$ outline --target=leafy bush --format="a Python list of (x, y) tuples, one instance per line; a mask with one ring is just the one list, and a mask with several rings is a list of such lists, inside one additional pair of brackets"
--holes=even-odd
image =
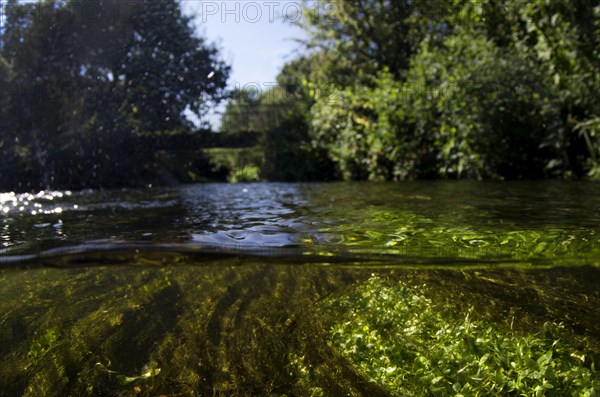
[(394, 180), (421, 177), (503, 177), (514, 178), (550, 176), (563, 173), (559, 143), (553, 143), (563, 127), (559, 118), (560, 110), (556, 102), (556, 93), (551, 83), (530, 59), (516, 52), (499, 49), (487, 39), (463, 33), (447, 38), (442, 45), (426, 41), (413, 59), (406, 82), (400, 83), (386, 70), (373, 79), (373, 87), (359, 86), (338, 90), (330, 98), (321, 99), (313, 109), (313, 133), (317, 142), (326, 148), (346, 179)]
[[(422, 28), (411, 43), (406, 62), (376, 62), (381, 50), (377, 40), (366, 41), (374, 55), (353, 67), (349, 78), (330, 77), (320, 84), (334, 84), (334, 95), (320, 99), (312, 109), (312, 133), (317, 146), (325, 148), (345, 179), (392, 180), (423, 177), (482, 178), (530, 178), (596, 175), (599, 167), (597, 122), (600, 105), (600, 76), (597, 62), (600, 46), (597, 34), (600, 26), (600, 8), (588, 2), (568, 2), (561, 0), (524, 2), (509, 0), (501, 4), (487, 0), (439, 8), (446, 10), (435, 17), (421, 11), (422, 5), (404, 5), (403, 12)], [(312, 40), (329, 44), (323, 51), (330, 58), (357, 50), (346, 45), (341, 32), (367, 39), (371, 30), (357, 30), (369, 12), (380, 11), (381, 5), (366, 2), (356, 16), (350, 12), (358, 6), (351, 0), (339, 2), (345, 19), (336, 20), (334, 34), (324, 35), (329, 30), (311, 16), (306, 22), (317, 28)], [(390, 29), (379, 33), (394, 43), (404, 43), (406, 34)], [(354, 55), (359, 59), (365, 55), (363, 51)], [(330, 64), (323, 66), (331, 74)]]
[(260, 180), (260, 168), (256, 166), (246, 166), (241, 169), (233, 171), (229, 178), (229, 182), (235, 183), (244, 182), (256, 182)]
[(419, 163), (422, 159), (418, 152), (422, 147), (422, 137), (415, 136), (414, 119), (409, 102), (404, 97), (405, 93), (403, 85), (394, 80), (393, 76), (386, 70), (373, 79), (373, 87), (357, 86), (344, 89), (332, 90), (332, 94), (321, 99), (312, 109), (313, 118), (312, 122), (313, 136), (317, 145), (326, 148), (331, 158), (345, 179), (398, 180), (416, 177), (420, 168)]
[(408, 83), (418, 94), (413, 103), (421, 134), (432, 134), (436, 150), (438, 173), (442, 176), (499, 177), (518, 178), (551, 176), (547, 171), (561, 163), (559, 159), (560, 142), (553, 146), (554, 131), (562, 128), (555, 93), (551, 84), (533, 61), (517, 51), (497, 48), (492, 42), (483, 38), (463, 33), (447, 38), (441, 47), (425, 42), (419, 54), (415, 58), (409, 73)]

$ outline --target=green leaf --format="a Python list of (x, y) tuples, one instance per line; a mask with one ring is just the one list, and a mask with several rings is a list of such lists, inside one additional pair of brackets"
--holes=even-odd
[(455, 392), (459, 393), (462, 388), (462, 386), (460, 382), (457, 382), (453, 384), (452, 388)]

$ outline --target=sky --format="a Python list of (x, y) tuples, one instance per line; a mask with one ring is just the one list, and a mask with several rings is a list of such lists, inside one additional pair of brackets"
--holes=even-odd
[[(293, 40), (305, 37), (302, 30), (289, 22), (298, 20), (302, 16), (300, 0), (217, 0), (182, 0), (182, 8), (185, 13), (194, 17), (194, 24), (201, 35), (218, 46), (224, 59), (233, 67), (229, 82), (229, 89), (239, 88), (266, 90), (275, 83), (275, 79), (284, 64), (295, 57), (300, 50), (300, 44)], [(209, 119), (214, 128), (218, 122), (217, 117), (213, 115)]]

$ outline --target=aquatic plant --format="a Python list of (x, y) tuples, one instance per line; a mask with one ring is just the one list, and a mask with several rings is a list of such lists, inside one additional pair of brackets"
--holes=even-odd
[(427, 297), (425, 285), (413, 285), (407, 282), (393, 283), (377, 277), (373, 277), (349, 293), (329, 300), (327, 308), (339, 314), (330, 331), (333, 344), (370, 379), (384, 386), (394, 395), (454, 395), (473, 396), (494, 395), (561, 396), (570, 395), (593, 396), (600, 392), (600, 376), (585, 348), (585, 342), (575, 343), (575, 339), (562, 324), (546, 322), (540, 332), (523, 332), (482, 321), (475, 312), (457, 313)]
[(41, 332), (33, 342), (30, 347), (29, 354), (34, 360), (39, 358), (46, 354), (52, 347), (54, 347), (60, 338), (60, 334), (59, 330), (53, 328), (51, 328), (42, 333)]

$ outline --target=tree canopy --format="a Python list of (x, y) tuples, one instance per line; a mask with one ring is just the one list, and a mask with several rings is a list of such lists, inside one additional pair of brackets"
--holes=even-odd
[(318, 8), (307, 0), (302, 24), (310, 38), (305, 42), (308, 58), (318, 59), (305, 70), (302, 86), (309, 89), (310, 97), (297, 99), (307, 110), (297, 123), (305, 125), (312, 147), (324, 151), (335, 166), (334, 174), (347, 179), (398, 180), (420, 178), (491, 178), (600, 177), (600, 6), (594, 0), (478, 1), (432, 0), (418, 1), (358, 0), (326, 0)]
[(227, 161), (215, 160), (207, 151), (195, 150), (174, 154), (159, 149), (157, 138), (194, 130), (186, 114), (202, 117), (211, 106), (227, 97), (225, 86), (229, 71), (215, 47), (197, 35), (176, 0), (147, 0), (125, 3), (114, 0), (52, 0), (24, 4), (11, 0), (5, 5), (7, 17), (0, 33), (0, 77), (2, 84), (0, 131), (0, 188), (25, 190), (49, 187), (107, 187), (170, 181), (197, 181), (210, 174), (230, 174), (230, 180), (245, 180), (243, 169), (252, 170), (250, 180), (400, 180), (422, 178), (600, 178), (600, 7), (595, 0), (473, 1), (443, 0), (342, 0), (306, 1), (301, 26), (308, 32), (303, 54), (282, 67), (277, 86), (261, 93), (239, 91), (232, 96), (223, 118), (222, 133), (252, 131), (258, 144), (246, 150), (216, 153)]
[(6, 20), (0, 36), (2, 40), (0, 70), (3, 85), (2, 124), (0, 131), (0, 145), (3, 161), (0, 186), (6, 189), (27, 189), (53, 187), (105, 187), (142, 184), (156, 180), (159, 167), (154, 147), (137, 145), (136, 137), (180, 130), (190, 130), (193, 126), (185, 115), (189, 111), (200, 117), (207, 111), (209, 104), (223, 99), (230, 68), (221, 60), (217, 49), (196, 34), (187, 16), (183, 15), (178, 0), (151, 0), (124, 2), (114, 0), (68, 1), (47, 0), (42, 2), (21, 4), (14, 0), (10, 0), (5, 7)]

